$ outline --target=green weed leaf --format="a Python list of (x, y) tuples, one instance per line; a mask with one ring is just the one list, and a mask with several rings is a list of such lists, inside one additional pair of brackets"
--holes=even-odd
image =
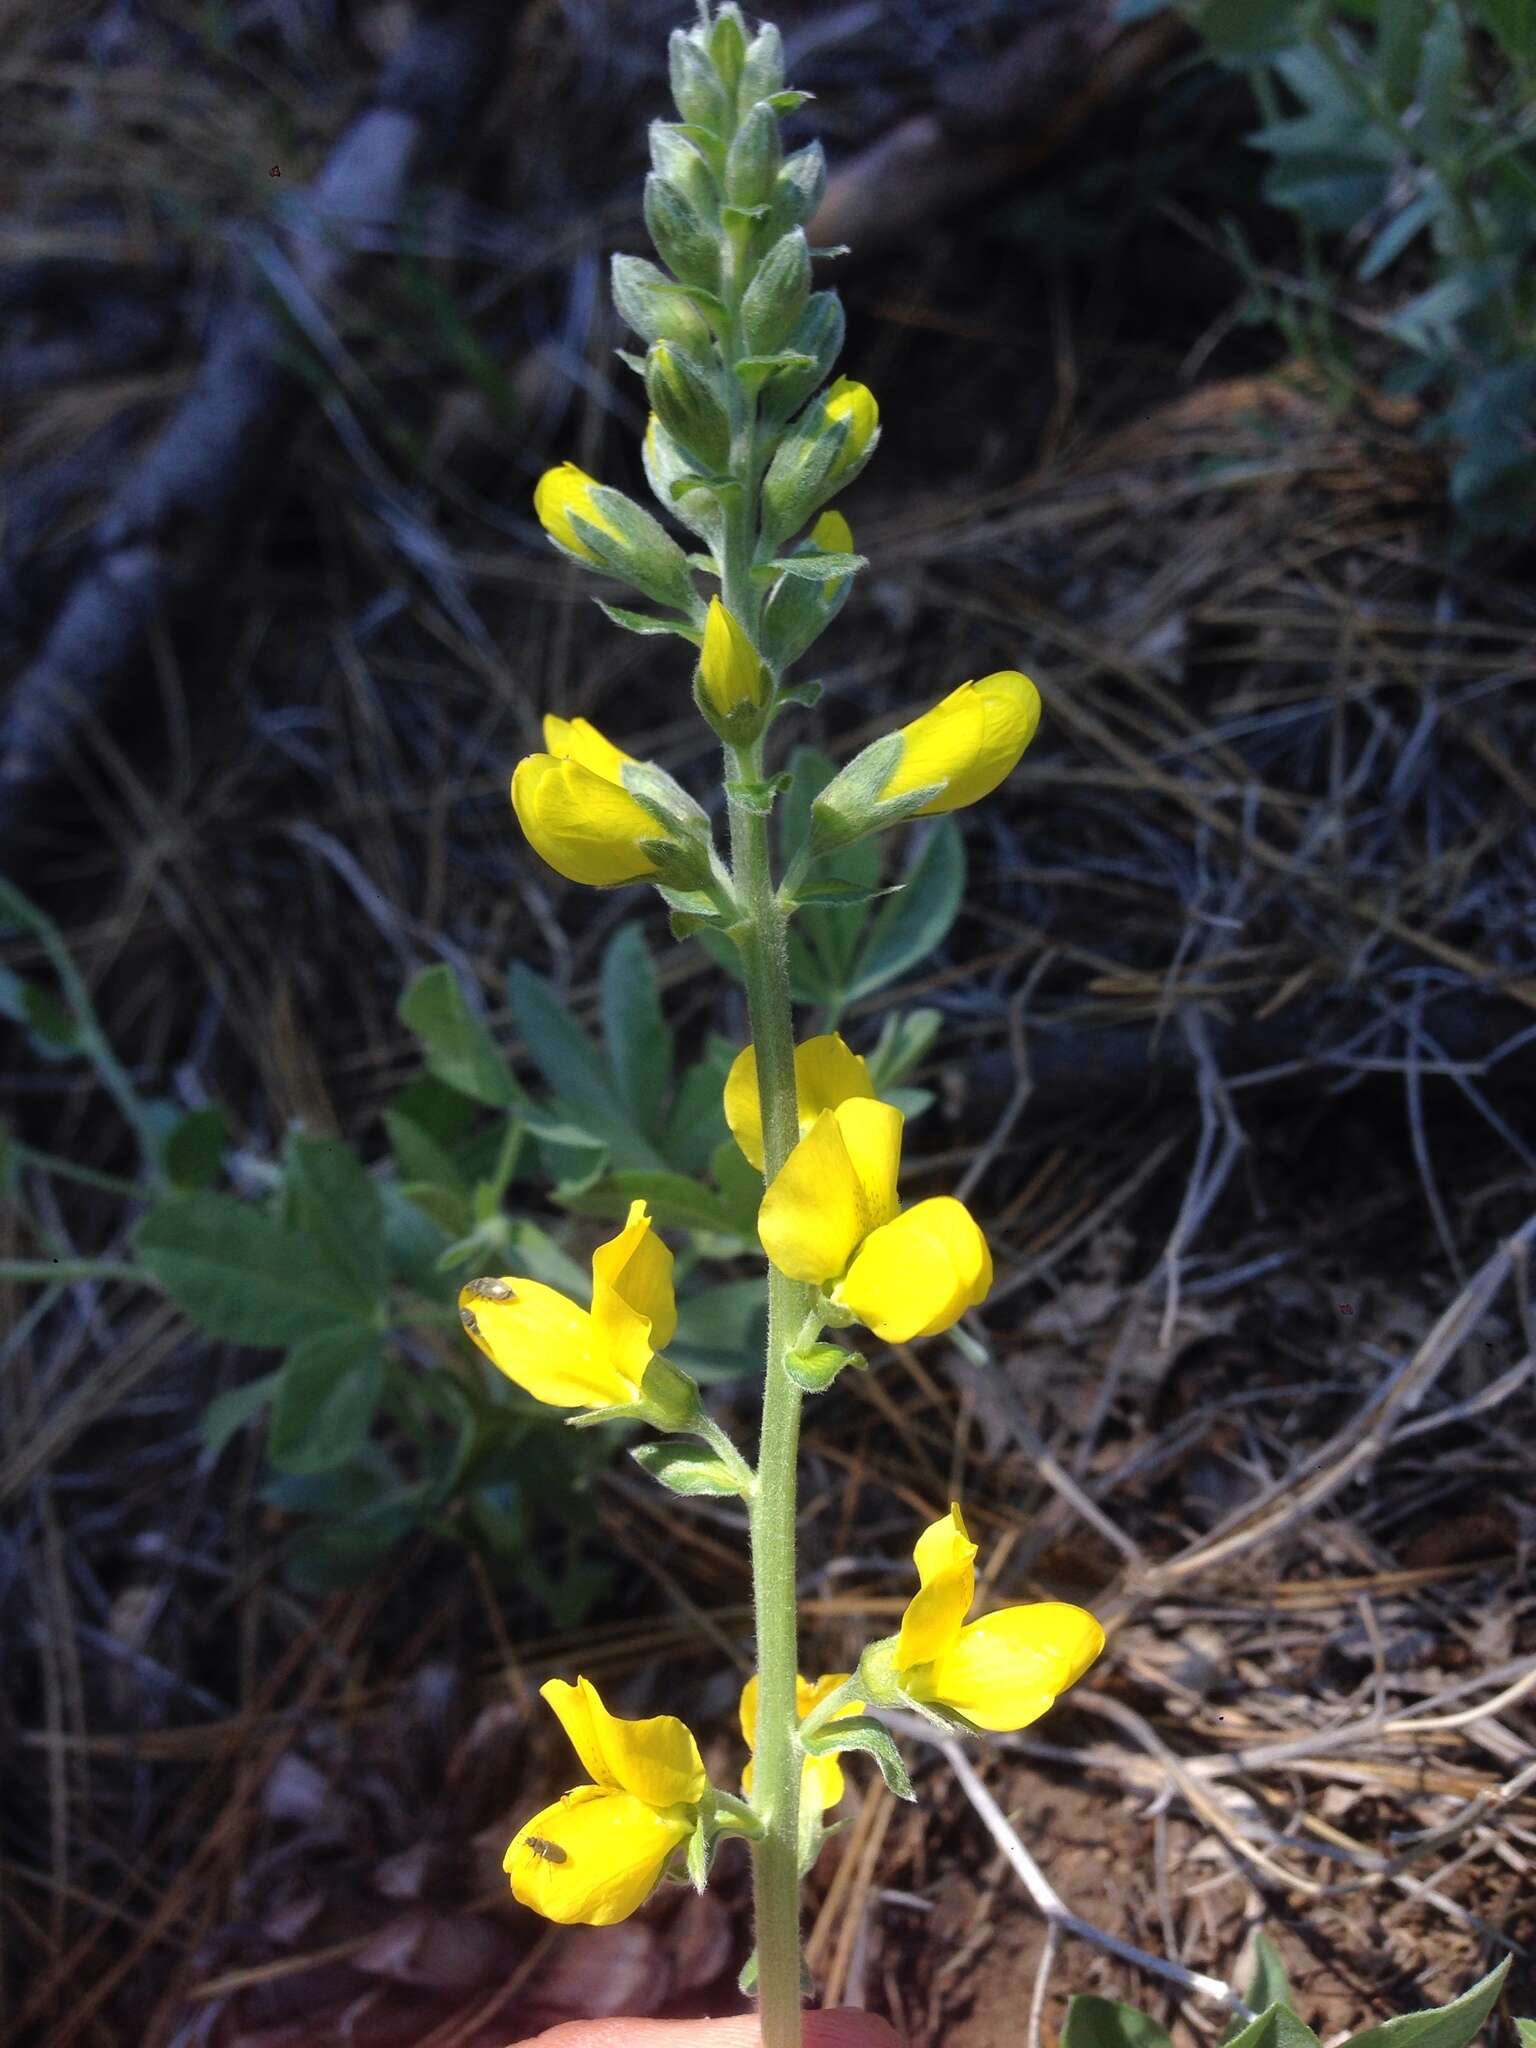
[(1059, 2039), (1059, 2048), (1172, 2048), (1171, 2037), (1158, 2023), (1132, 2006), (1093, 1994), (1077, 1994), (1070, 1998)]
[(139, 1260), (176, 1303), (208, 1335), (255, 1347), (278, 1348), (344, 1320), (360, 1321), (372, 1307), (305, 1233), (284, 1227), (261, 1211), (232, 1197), (208, 1192), (179, 1192), (163, 1197), (147, 1214), (137, 1232)]
[(366, 1441), (383, 1387), (385, 1363), (378, 1333), (352, 1325), (314, 1333), (293, 1346), (278, 1377), (268, 1442), (270, 1461), (281, 1471), (298, 1475), (321, 1473), (351, 1462)]

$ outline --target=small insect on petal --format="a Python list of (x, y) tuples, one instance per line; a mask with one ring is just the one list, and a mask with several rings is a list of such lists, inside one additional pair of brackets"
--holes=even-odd
[(567, 1851), (558, 1845), (544, 1838), (531, 1835), (525, 1838), (525, 1846), (536, 1856), (551, 1863), (562, 1864), (568, 1860)]

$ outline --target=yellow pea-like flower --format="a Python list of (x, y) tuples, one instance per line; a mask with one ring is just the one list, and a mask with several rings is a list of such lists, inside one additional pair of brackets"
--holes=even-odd
[(716, 595), (710, 599), (704, 627), (700, 663), (700, 679), (705, 698), (718, 715), (725, 717), (743, 705), (758, 707), (765, 701), (767, 677), (764, 665), (744, 628)]
[(917, 1203), (866, 1237), (831, 1298), (887, 1342), (901, 1342), (936, 1335), (952, 1327), (966, 1311), (984, 1302), (993, 1282), (993, 1263), (983, 1232), (961, 1202), (943, 1195)]
[[(811, 1038), (796, 1047), (794, 1057), (799, 1129), (803, 1137), (820, 1113), (855, 1098), (876, 1097), (865, 1058), (852, 1052), (838, 1033)], [(724, 1091), (724, 1110), (729, 1129), (746, 1158), (761, 1171), (765, 1164), (763, 1130), (755, 1051), (750, 1044), (736, 1057), (728, 1073)]]
[[(844, 1777), (838, 1756), (806, 1756), (802, 1765), (803, 1796), (814, 1797), (823, 1813), (835, 1806), (844, 1794)], [(852, 1675), (847, 1673), (824, 1674), (812, 1683), (797, 1673), (796, 1680), (796, 1720), (802, 1722)], [(758, 1717), (759, 1679), (755, 1673), (743, 1687), (739, 1708), (740, 1726), (749, 1751), (754, 1753)], [(833, 1721), (862, 1713), (864, 1702), (852, 1699), (829, 1718)], [(751, 1794), (754, 1777), (754, 1761), (749, 1757), (742, 1779), (744, 1793)]]
[(873, 394), (865, 384), (840, 376), (828, 389), (822, 402), (824, 417), (833, 422), (847, 422), (848, 432), (832, 474), (838, 475), (852, 466), (863, 456), (879, 425), (879, 409)]
[[(759, 1237), (774, 1265), (791, 1278), (815, 1284), (887, 1343), (940, 1334), (985, 1299), (994, 1269), (984, 1235), (962, 1203), (949, 1196), (932, 1198), (900, 1212), (897, 1192), (903, 1121), (897, 1109), (873, 1098), (865, 1065), (834, 1036), (797, 1048), (796, 1069), (802, 1137), (766, 1191), (758, 1216)], [(726, 1115), (738, 1142), (755, 1164), (763, 1158), (755, 1063), (750, 1048), (734, 1062), (726, 1087)]]
[(884, 801), (936, 784), (939, 792), (915, 813), (920, 816), (949, 812), (981, 800), (997, 788), (1017, 764), (1038, 728), (1041, 705), (1038, 691), (1031, 680), (1019, 672), (1005, 671), (963, 684), (921, 716), (901, 729), (902, 753), (878, 795)]
[(458, 1303), (466, 1332), (496, 1367), (536, 1399), (556, 1407), (589, 1408), (630, 1405), (640, 1401), (647, 1368), (672, 1339), (677, 1324), (671, 1252), (654, 1232), (644, 1200), (632, 1201), (624, 1229), (593, 1251), (591, 1305), (586, 1310), (549, 1285), (516, 1276), (474, 1279), (461, 1290)]
[(840, 1277), (864, 1239), (898, 1213), (897, 1187), (903, 1119), (899, 1110), (878, 1100), (854, 1097), (818, 1114), (767, 1189), (758, 1216), (760, 1240), (775, 1266), (791, 1278), (823, 1285)]
[(560, 1720), (591, 1782), (577, 1787), (524, 1823), (503, 1858), (515, 1898), (545, 1917), (563, 1924), (611, 1925), (630, 1916), (652, 1892), (674, 1851), (692, 1835), (708, 1782), (696, 1741), (683, 1722), (669, 1715), (631, 1721), (611, 1715), (591, 1682), (580, 1676), (575, 1685), (552, 1679), (540, 1691)]
[(974, 1597), (976, 1545), (970, 1540), (958, 1503), (925, 1530), (913, 1551), (921, 1585), (904, 1612), (895, 1652), (895, 1666), (902, 1687), (910, 1697), (955, 1711), (976, 1728), (992, 1732), (1014, 1732), (1041, 1717), (1090, 1667), (1105, 1646), (1104, 1630), (1092, 1614), (1069, 1603), (1049, 1601), (1004, 1607), (967, 1624), (965, 1618)]
[(588, 563), (604, 567), (603, 561), (573, 525), (573, 515), (621, 544), (624, 536), (602, 514), (592, 498), (598, 483), (572, 462), (567, 461), (542, 473), (534, 492), (534, 511), (545, 531), (562, 546)]
[(511, 801), (526, 838), (543, 860), (566, 879), (598, 887), (616, 886), (655, 875), (657, 867), (643, 843), (665, 838), (665, 829), (623, 785), (622, 769), (631, 759), (584, 719), (566, 720), (549, 715), (543, 721), (546, 750), (520, 760), (512, 778)]

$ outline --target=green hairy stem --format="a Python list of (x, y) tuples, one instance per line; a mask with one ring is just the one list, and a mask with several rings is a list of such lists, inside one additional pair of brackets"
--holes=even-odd
[[(764, 2048), (799, 2048), (802, 1999), (798, 1845), (800, 1760), (796, 1713), (797, 1637), (796, 1572), (797, 1466), (802, 1394), (782, 1363), (810, 1306), (811, 1291), (769, 1265), (765, 1383), (751, 1528), (759, 1700), (753, 1807), (765, 1831), (753, 1847), (758, 1986)], [(767, 818), (732, 798), (729, 816), (733, 877), (744, 924), (739, 933), (760, 1094), (767, 1182), (779, 1171), (799, 1137), (785, 915), (775, 893)], [(751, 577), (759, 479), (755, 398), (727, 377), (732, 434), (730, 473), (743, 486), (727, 522), (720, 553), (722, 601), (755, 638), (760, 624), (758, 594)], [(740, 354), (740, 246), (728, 249), (725, 284), (728, 355)], [(728, 779), (751, 782), (762, 776), (762, 740), (745, 749), (726, 748)]]

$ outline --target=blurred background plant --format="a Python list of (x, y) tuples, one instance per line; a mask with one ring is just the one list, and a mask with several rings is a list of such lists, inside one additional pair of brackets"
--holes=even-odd
[[(738, 1044), (717, 1035), (681, 1069), (641, 926), (621, 924), (602, 953), (596, 1038), (546, 977), (513, 963), (506, 1006), (533, 1077), (527, 1088), (448, 965), (426, 968), (404, 989), (398, 1012), (422, 1049), (423, 1067), (381, 1110), (388, 1156), (370, 1163), (343, 1139), (291, 1129), (275, 1157), (231, 1150), (225, 1112), (143, 1097), (115, 1055), (59, 928), (13, 886), (0, 879), (0, 937), (33, 937), (54, 969), (52, 985), (0, 968), (0, 1012), (22, 1026), (38, 1059), (87, 1061), (138, 1143), (140, 1176), (134, 1182), (13, 1142), (0, 1165), (22, 1256), (0, 1263), (0, 1278), (37, 1286), (27, 1317), (44, 1318), (65, 1286), (101, 1278), (157, 1287), (209, 1338), (247, 1350), (283, 1350), (280, 1366), (214, 1396), (202, 1421), (207, 1452), (216, 1459), (239, 1429), (263, 1417), (270, 1470), (260, 1498), (293, 1522), (285, 1569), (296, 1587), (320, 1593), (360, 1581), (412, 1533), (446, 1535), (479, 1547), (497, 1577), (536, 1595), (557, 1626), (581, 1622), (609, 1580), (605, 1546), (587, 1547), (589, 1483), (626, 1433), (611, 1427), (572, 1432), (465, 1344), (455, 1302), (465, 1278), (514, 1270), (584, 1299), (590, 1283), (579, 1256), (533, 1218), (554, 1206), (573, 1215), (620, 1220), (638, 1196), (678, 1246), (679, 1328), (668, 1354), (704, 1385), (761, 1373), (767, 1302), (761, 1273), (722, 1279), (711, 1270), (755, 1250), (761, 1179), (726, 1132), (721, 1089)], [(961, 905), (965, 860), (958, 829), (947, 818), (919, 837), (902, 893), (880, 903), (881, 842), (872, 839), (823, 864), (823, 882), (859, 891), (858, 900), (807, 910), (796, 927), (794, 968), (798, 999), (822, 1005), (830, 1029), (850, 1001), (874, 994), (942, 943)], [(873, 1085), (913, 1118), (932, 1094), (900, 1085), (934, 1040), (937, 1011), (890, 1013), (868, 1054)], [(131, 1241), (132, 1259), (87, 1259), (57, 1248), (46, 1220), (58, 1184), (119, 1202), (91, 1225), (98, 1238)], [(779, 820), (785, 865), (805, 838), (811, 799), (835, 771), (829, 758), (802, 748)], [(557, 1563), (532, 1538), (562, 1531)]]
[[(1262, 193), (1297, 221), (1304, 261), (1301, 276), (1280, 278), (1254, 259), (1236, 227), (1230, 231), (1253, 293), (1247, 317), (1277, 324), (1300, 359), (1322, 368), (1341, 396), (1357, 396), (1379, 376), (1381, 390), (1421, 401), (1423, 438), (1447, 453), (1451, 502), (1468, 546), (1481, 534), (1527, 535), (1536, 516), (1536, 86), (1536, 10), (1525, 0), (1191, 0), (1182, 9), (1213, 54), (1248, 80), (1264, 119), (1249, 143), (1268, 160)], [(1342, 303), (1335, 276), (1342, 265), (1363, 285), (1380, 285), (1363, 308)], [(1121, 20), (1136, 21), (1160, 10), (1162, 0), (1121, 0)]]

